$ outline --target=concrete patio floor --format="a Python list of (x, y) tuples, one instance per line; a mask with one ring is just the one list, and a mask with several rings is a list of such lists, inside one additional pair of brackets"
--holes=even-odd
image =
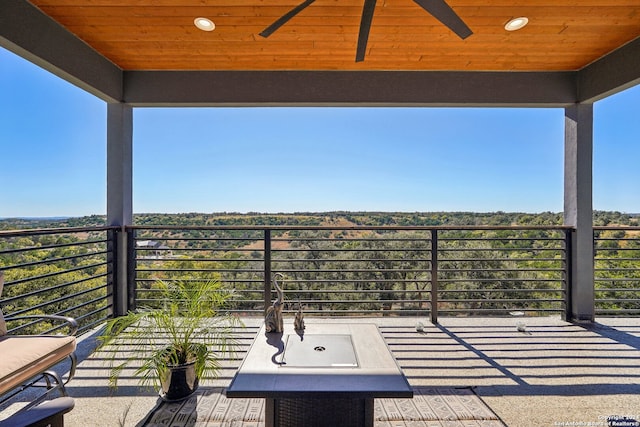
[[(504, 318), (440, 318), (440, 325), (432, 325), (427, 318), (358, 318), (304, 319), (308, 321), (376, 323), (412, 386), (474, 386), (475, 391), (496, 414), (510, 427), (549, 426), (606, 426), (608, 417), (625, 417), (640, 420), (640, 318), (599, 318), (595, 324), (570, 324), (556, 317), (508, 317)], [(76, 401), (75, 409), (65, 416), (66, 427), (137, 425), (158, 402), (157, 394), (151, 390), (138, 387), (135, 378), (125, 376), (115, 392), (108, 388), (108, 371), (99, 353), (92, 353), (94, 338), (89, 334), (79, 344), (81, 360), (75, 377), (68, 386), (69, 393)], [(205, 382), (204, 386), (227, 386), (258, 329), (262, 319), (244, 318), (246, 327), (239, 333), (241, 345), (235, 358), (226, 359), (219, 379)], [(517, 331), (517, 322), (524, 322), (527, 331)], [(423, 333), (416, 330), (417, 322), (425, 324)]]

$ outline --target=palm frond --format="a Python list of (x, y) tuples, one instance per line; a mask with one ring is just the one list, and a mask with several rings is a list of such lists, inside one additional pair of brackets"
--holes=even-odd
[(142, 307), (138, 310), (117, 318), (109, 319), (103, 333), (99, 338), (99, 349), (108, 351), (108, 361), (111, 365), (110, 385), (117, 388), (117, 381), (124, 368), (132, 364), (136, 360), (142, 360), (142, 364), (135, 370), (141, 385), (153, 385), (157, 390), (160, 386), (159, 377), (168, 366), (184, 364), (195, 360), (196, 374), (200, 377), (217, 377), (221, 367), (219, 359), (222, 355), (234, 351), (238, 341), (234, 335), (234, 328), (242, 325), (239, 319), (221, 312), (233, 294), (229, 291), (222, 288), (219, 282), (215, 281), (195, 284), (189, 281), (165, 282), (159, 280), (157, 288), (161, 291), (163, 302), (161, 308)]

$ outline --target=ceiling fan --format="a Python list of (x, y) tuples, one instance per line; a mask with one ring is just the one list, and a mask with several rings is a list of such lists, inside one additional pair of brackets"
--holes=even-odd
[[(462, 39), (466, 38), (472, 34), (472, 31), (444, 0), (414, 0), (417, 4), (450, 29)], [(363, 0), (365, 1), (361, 18), (355, 62), (360, 62), (364, 60), (371, 25), (376, 4), (376, 0)], [(291, 19), (314, 2), (316, 0), (304, 0), (303, 2), (278, 19), (272, 24), (261, 32), (259, 34), (263, 37), (267, 38)]]

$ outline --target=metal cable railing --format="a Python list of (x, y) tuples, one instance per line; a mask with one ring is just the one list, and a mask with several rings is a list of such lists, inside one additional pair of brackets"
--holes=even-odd
[(596, 315), (635, 315), (640, 314), (640, 227), (594, 227), (594, 267), (595, 309)]
[[(533, 314), (564, 313), (568, 303), (567, 286), (571, 253), (569, 240), (571, 229), (567, 227), (351, 227), (287, 226), (137, 227), (116, 230), (131, 233), (128, 286), (138, 306), (162, 303), (156, 280), (221, 281), (236, 292), (230, 309), (237, 314), (261, 315), (275, 297), (269, 278), (276, 272), (284, 273), (285, 310), (295, 311), (301, 303), (306, 313), (325, 316), (428, 316), (436, 320), (438, 315), (504, 315), (515, 310)], [(43, 230), (0, 231), (0, 268), (6, 279), (0, 303), (5, 315), (58, 314), (77, 318), (83, 331), (98, 325), (112, 314), (113, 304), (115, 227), (89, 227)], [(640, 227), (594, 227), (595, 305), (597, 315), (637, 315), (640, 311)], [(9, 324), (12, 331), (51, 331), (51, 324)]]
[[(0, 270), (4, 276), (5, 283), (0, 302), (3, 311), (6, 316), (23, 316), (41, 314), (48, 314), (75, 317), (80, 327), (77, 333), (81, 333), (103, 322), (110, 315), (109, 288), (112, 260), (112, 247), (110, 240), (108, 227), (49, 229), (13, 231), (0, 231)], [(19, 323), (15, 322), (8, 325), (10, 333), (50, 333), (56, 330), (55, 326), (47, 322), (24, 321)]]
[(518, 311), (537, 313), (563, 313), (566, 309), (569, 227), (297, 227), (198, 227), (178, 228), (156, 227), (132, 227), (136, 250), (135, 283), (137, 304), (157, 304), (158, 292), (153, 285), (156, 280), (220, 280), (236, 291), (233, 310), (239, 313), (260, 314), (275, 296), (266, 278), (277, 272), (285, 275), (284, 291), (289, 311), (302, 305), (306, 313), (329, 316), (352, 315), (430, 315), (436, 320), (438, 312), (459, 315), (492, 315)]

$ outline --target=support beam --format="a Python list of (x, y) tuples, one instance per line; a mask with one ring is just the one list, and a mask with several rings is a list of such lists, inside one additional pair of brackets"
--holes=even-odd
[(577, 228), (572, 238), (571, 280), (568, 291), (571, 304), (569, 310), (570, 321), (594, 321), (594, 258), (593, 235), (592, 180), (593, 137), (593, 104), (578, 104), (571, 107), (565, 108), (565, 143), (564, 224)]
[(131, 106), (121, 103), (112, 103), (107, 105), (107, 221), (108, 225), (131, 225), (133, 218), (132, 210), (133, 180), (132, 176), (133, 166), (133, 155), (132, 151), (133, 139), (133, 110)]
[(591, 103), (631, 87), (640, 83), (640, 37), (639, 37), (591, 64), (579, 71), (577, 78), (578, 94), (578, 102), (584, 103), (587, 102)]
[(108, 104), (107, 111), (107, 225), (121, 227), (115, 238), (115, 250), (116, 256), (112, 278), (113, 315), (123, 315), (129, 310), (131, 303), (129, 296), (130, 283), (132, 279), (128, 273), (128, 265), (127, 261), (130, 241), (128, 233), (124, 227), (133, 223), (133, 210), (132, 206), (133, 192), (133, 157), (132, 153), (133, 135), (133, 114), (131, 106), (120, 103)]
[(122, 100), (123, 74), (122, 70), (33, 5), (25, 0), (0, 0), (0, 45), (46, 70), (108, 102), (118, 102)]
[(271, 106), (275, 105), (304, 106), (453, 106), (475, 107), (490, 106), (515, 107), (566, 107), (577, 103), (576, 72), (484, 72), (346, 71), (124, 71), (124, 102), (136, 106)]

